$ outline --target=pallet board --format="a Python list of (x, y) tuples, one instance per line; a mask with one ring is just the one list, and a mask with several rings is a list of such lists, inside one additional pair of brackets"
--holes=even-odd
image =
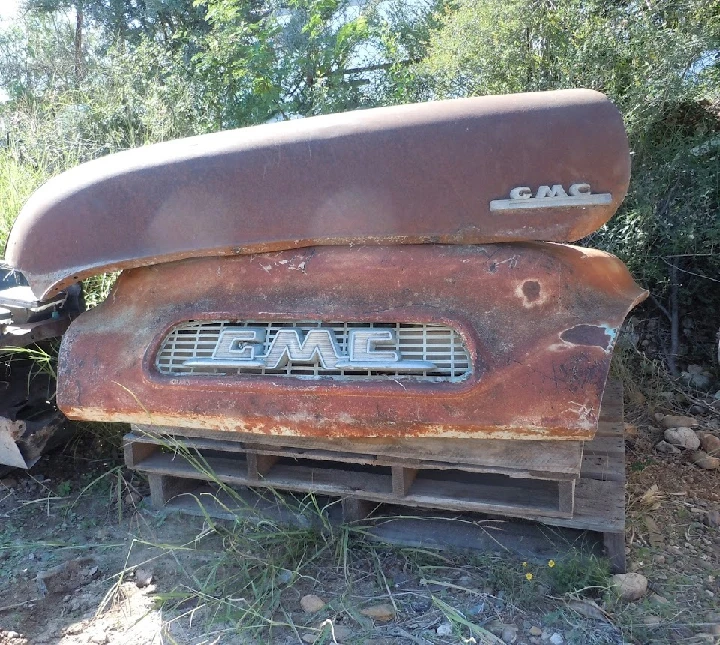
[[(625, 566), (624, 535), (625, 518), (624, 495), (625, 480), (622, 388), (612, 381), (606, 388), (597, 434), (593, 441), (584, 443), (563, 441), (410, 440), (403, 442), (380, 441), (312, 440), (305, 446), (295, 445), (298, 439), (285, 437), (259, 438), (242, 435), (229, 440), (228, 433), (191, 432), (184, 429), (133, 426), (133, 433), (125, 438), (126, 465), (148, 474), (154, 506), (178, 506), (178, 496), (214, 478), (228, 485), (342, 497), (346, 519), (360, 519), (380, 504), (527, 519), (558, 527), (601, 533), (614, 570), (623, 571)], [(383, 532), (393, 531), (386, 521)]]

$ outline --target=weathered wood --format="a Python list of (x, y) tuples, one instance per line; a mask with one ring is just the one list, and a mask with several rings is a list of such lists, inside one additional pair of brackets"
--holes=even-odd
[(124, 457), (125, 465), (129, 468), (135, 468), (145, 459), (159, 449), (158, 445), (138, 440), (132, 435), (127, 435), (124, 439)]
[(607, 532), (603, 533), (603, 541), (605, 554), (610, 562), (611, 569), (613, 573), (624, 573), (626, 569), (625, 534), (624, 530), (620, 532)]
[(558, 507), (560, 511), (565, 513), (569, 516), (572, 516), (574, 508), (574, 495), (575, 483), (574, 479), (569, 481), (564, 481), (558, 482), (559, 502)]
[(344, 523), (349, 523), (362, 521), (370, 515), (377, 505), (370, 501), (363, 499), (351, 497), (345, 497), (341, 500), (342, 518)]
[(247, 457), (248, 475), (252, 479), (258, 479), (266, 476), (267, 474), (280, 457), (278, 455), (270, 454), (260, 454), (247, 452), (246, 457)]
[(227, 433), (223, 433), (133, 425), (134, 435), (148, 442), (167, 443), (169, 436), (191, 448), (278, 455), (283, 457), (414, 468), (450, 469), (501, 474), (511, 477), (556, 480), (578, 478), (582, 459), (582, 442), (568, 441), (515, 441), (450, 439), (446, 440), (420, 439), (394, 443), (387, 440), (323, 440), (292, 437), (267, 437), (263, 446), (247, 440), (247, 435), (233, 435), (233, 440), (228, 440)]
[[(183, 456), (183, 449), (171, 454), (145, 449), (133, 453), (134, 467), (162, 480), (165, 487), (152, 498), (164, 499), (183, 491), (178, 480), (216, 479), (231, 484), (340, 496), (346, 518), (362, 519), (379, 503), (462, 512), (478, 512), (532, 519), (552, 526), (593, 531), (602, 535), (614, 570), (624, 571), (625, 481), (622, 390), (609, 384), (604, 401), (601, 420), (595, 440), (585, 443), (579, 480), (554, 472), (541, 473), (546, 479), (532, 477), (527, 465), (545, 463), (560, 471), (571, 462), (567, 459), (578, 447), (574, 442), (518, 441), (463, 441), (410, 440), (396, 444), (388, 441), (366, 440), (361, 442), (313, 441), (309, 445), (295, 446), (281, 443), (293, 438), (273, 437), (265, 442), (228, 440), (226, 435), (171, 437), (169, 441), (195, 451), (206, 460), (212, 476), (200, 474)], [(149, 433), (142, 436), (128, 436), (129, 444), (167, 445), (168, 438)], [(563, 456), (559, 459), (532, 453), (557, 449)], [(463, 462), (454, 463), (450, 460), (462, 448), (473, 454), (459, 455)], [(237, 465), (246, 458), (249, 466), (247, 473)], [(498, 470), (512, 472), (512, 478), (495, 474)], [(487, 448), (492, 455), (490, 459), (483, 458), (482, 452)], [(513, 461), (513, 448), (520, 456)]]
[(163, 474), (149, 473), (148, 478), (150, 489), (152, 506), (156, 508), (162, 508), (172, 499), (177, 496), (197, 488), (198, 482), (194, 480), (170, 476)]
[(391, 471), (387, 469), (345, 470), (329, 466), (277, 464), (262, 478), (254, 478), (248, 473), (240, 473), (235, 459), (213, 456), (206, 456), (207, 472), (200, 472), (179, 454), (175, 455), (159, 452), (142, 461), (139, 468), (142, 472), (196, 480), (220, 481), (233, 485), (260, 486), (292, 491), (341, 496), (349, 495), (377, 502), (392, 503), (418, 507), (506, 514), (517, 517), (535, 516), (539, 514), (556, 517), (569, 517), (572, 511), (561, 510), (557, 483), (540, 480), (517, 480), (498, 475), (463, 473), (459, 471), (418, 471), (411, 494), (397, 495), (393, 490)]
[(399, 497), (403, 497), (407, 495), (417, 475), (418, 471), (417, 469), (407, 468), (400, 466), (392, 466), (392, 485), (394, 494)]

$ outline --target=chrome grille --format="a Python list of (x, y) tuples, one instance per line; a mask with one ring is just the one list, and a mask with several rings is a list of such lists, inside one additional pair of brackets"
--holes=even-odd
[[(190, 321), (173, 329), (163, 342), (157, 354), (156, 365), (159, 372), (170, 375), (210, 375), (243, 374), (287, 376), (305, 379), (364, 380), (392, 380), (405, 379), (436, 382), (456, 382), (466, 379), (471, 373), (470, 357), (460, 334), (450, 327), (432, 324), (302, 321), (290, 322), (246, 321)], [(359, 328), (389, 329), (395, 331), (394, 349), (400, 352), (403, 360), (431, 361), (436, 367), (431, 370), (415, 371), (411, 373), (399, 371), (376, 371), (368, 369), (324, 369), (317, 360), (312, 364), (301, 364), (289, 362), (286, 366), (275, 369), (265, 367), (236, 369), (224, 367), (198, 366), (185, 365), (187, 361), (212, 358), (223, 330), (243, 327), (262, 328), (266, 330), (265, 341), (260, 353), (266, 354), (277, 332), (282, 329), (293, 328), (305, 333), (316, 328), (331, 329), (334, 333), (341, 351), (346, 353), (349, 331)], [(381, 349), (393, 349), (393, 345), (389, 344)]]

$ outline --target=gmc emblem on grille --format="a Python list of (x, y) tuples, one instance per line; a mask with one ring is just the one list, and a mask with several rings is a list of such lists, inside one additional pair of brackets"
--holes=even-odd
[(396, 348), (396, 332), (390, 329), (356, 328), (348, 331), (347, 352), (343, 352), (332, 329), (319, 328), (310, 330), (305, 333), (296, 328), (283, 328), (277, 331), (265, 354), (260, 354), (266, 343), (266, 329), (249, 327), (229, 327), (221, 332), (211, 358), (193, 359), (187, 360), (183, 364), (189, 367), (207, 367), (241, 369), (279, 369), (291, 364), (318, 364), (325, 370), (362, 370), (402, 372), (419, 372), (436, 369), (436, 363), (423, 360), (405, 360)]

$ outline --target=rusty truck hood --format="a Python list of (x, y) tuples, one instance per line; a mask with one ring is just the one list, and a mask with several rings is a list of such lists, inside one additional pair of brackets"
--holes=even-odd
[(485, 97), (374, 109), (258, 126), (150, 146), (113, 155), (80, 166), (56, 177), (35, 193), (21, 213), (8, 242), (6, 260), (25, 275), (36, 296), (46, 299), (69, 284), (94, 274), (202, 256), (239, 255), (321, 245), (445, 243), (468, 244), (529, 240), (568, 242), (576, 240), (597, 229), (611, 217), (627, 193), (630, 167), (628, 146), (621, 115), (603, 95), (589, 90), (565, 90), (552, 92)]

